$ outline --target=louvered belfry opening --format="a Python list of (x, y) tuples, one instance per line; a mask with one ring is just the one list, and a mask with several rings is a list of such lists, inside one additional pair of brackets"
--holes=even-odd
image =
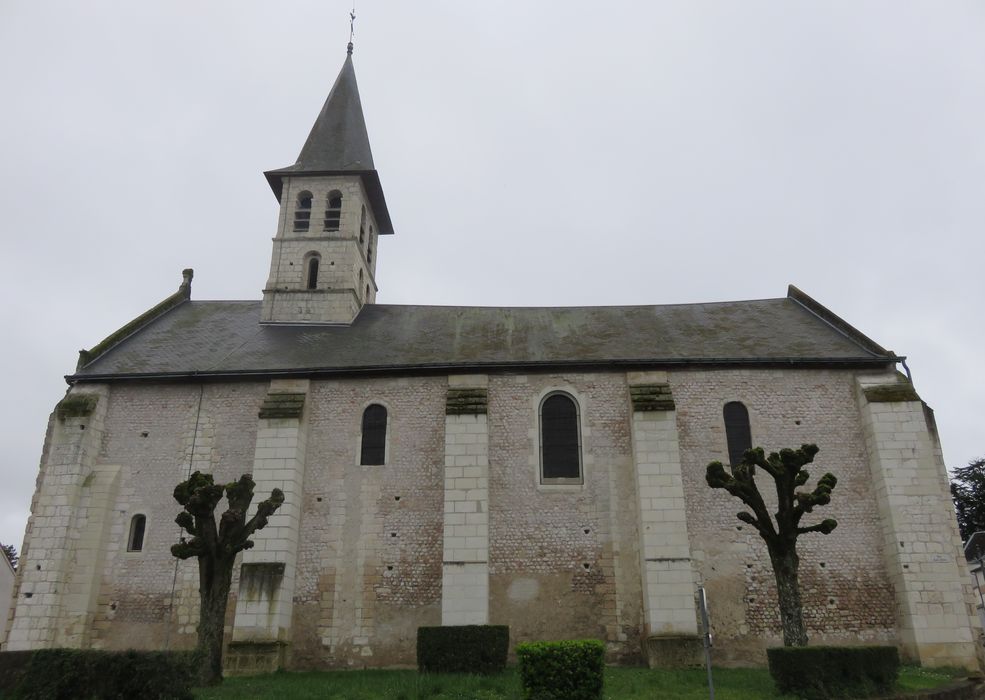
[(362, 439), (360, 464), (365, 465), (381, 465), (385, 463), (387, 418), (387, 409), (379, 404), (373, 404), (366, 408), (363, 414), (362, 425)]
[(562, 479), (580, 479), (581, 475), (578, 409), (574, 399), (564, 394), (553, 394), (545, 399), (541, 406), (541, 429), (542, 475), (543, 480)]
[(730, 466), (734, 466), (739, 464), (742, 460), (744, 452), (752, 447), (751, 431), (748, 412), (745, 406), (740, 402), (730, 402), (725, 404), (723, 411), (727, 442)]
[(305, 191), (298, 194), (296, 207), (294, 214), (294, 221), (293, 230), (296, 232), (305, 232), (309, 231), (312, 203), (312, 196), (310, 192)]

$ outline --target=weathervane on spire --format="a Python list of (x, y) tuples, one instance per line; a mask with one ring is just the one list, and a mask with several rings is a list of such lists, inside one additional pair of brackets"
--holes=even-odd
[(353, 5), (352, 9), (350, 13), (350, 36), (347, 48), (347, 54), (352, 56), (353, 50), (354, 22), (356, 17), (355, 10), (355, 0), (353, 0)]

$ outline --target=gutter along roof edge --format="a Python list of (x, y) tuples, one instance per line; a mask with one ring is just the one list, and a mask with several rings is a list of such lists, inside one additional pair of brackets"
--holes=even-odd
[(455, 373), (472, 370), (493, 371), (507, 371), (519, 369), (546, 371), (554, 369), (627, 371), (636, 368), (652, 369), (697, 367), (706, 368), (755, 367), (767, 368), (786, 367), (819, 368), (831, 367), (843, 369), (877, 367), (906, 358), (894, 357), (824, 358), (766, 358), (744, 359), (740, 358), (672, 359), (573, 361), (529, 361), (481, 363), (475, 362), (372, 366), (237, 370), (215, 370), (145, 373), (131, 373), (68, 375), (64, 377), (67, 383), (96, 383), (110, 381), (169, 381), (183, 379), (225, 379), (291, 376), (341, 376)]

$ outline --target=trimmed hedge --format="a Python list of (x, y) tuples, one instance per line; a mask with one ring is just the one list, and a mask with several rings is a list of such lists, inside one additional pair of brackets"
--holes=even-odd
[[(13, 693), (5, 692), (4, 696), (30, 700), (117, 700), (125, 698), (139, 698), (143, 700), (188, 700), (192, 698), (191, 688), (197, 666), (195, 653), (186, 652), (149, 652), (141, 651), (111, 652), (71, 649), (44, 649), (30, 652), (25, 664), (23, 658), (17, 659), (20, 663), (19, 680)], [(20, 654), (25, 652), (8, 652), (1, 655)]]
[(899, 674), (900, 660), (897, 648), (889, 646), (869, 646), (847, 647), (818, 646), (814, 647), (780, 647), (767, 649), (770, 672), (780, 692), (792, 694), (808, 700), (825, 700), (829, 698), (862, 698), (892, 693)]
[(598, 700), (602, 699), (605, 648), (603, 642), (596, 640), (573, 640), (569, 641), (523, 643), (516, 647), (521, 681), (525, 700)]
[(419, 627), (417, 634), (417, 662), (419, 670), (423, 672), (492, 674), (505, 670), (509, 645), (509, 627), (504, 625), (467, 625), (463, 626)]
[(24, 671), (27, 666), (34, 651), (6, 651), (0, 653), (0, 698), (12, 696), (15, 689), (19, 684)]

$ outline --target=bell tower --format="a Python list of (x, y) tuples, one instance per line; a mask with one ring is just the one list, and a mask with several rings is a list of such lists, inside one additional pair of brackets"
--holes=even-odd
[(274, 238), (270, 273), (262, 296), (261, 323), (312, 324), (351, 324), (364, 304), (374, 303), (378, 288), (375, 275), (378, 236), (394, 233), (378, 174), (375, 170), (352, 61), (351, 41), (343, 66), (294, 165), (264, 173), (280, 204), (278, 227)]

